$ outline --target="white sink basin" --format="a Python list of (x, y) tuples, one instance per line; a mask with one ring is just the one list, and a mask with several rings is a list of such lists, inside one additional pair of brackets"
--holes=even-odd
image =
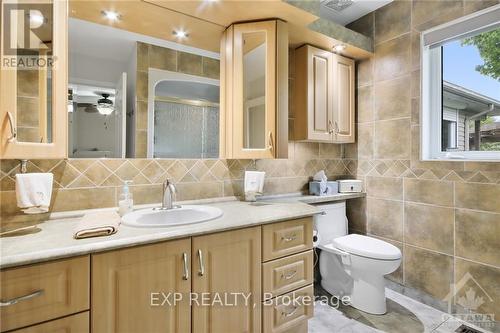
[(175, 226), (198, 223), (204, 222), (215, 219), (223, 215), (223, 211), (218, 208), (209, 206), (195, 205), (184, 205), (180, 207), (167, 210), (162, 210), (153, 208), (140, 210), (127, 214), (122, 217), (122, 224), (135, 227), (153, 228)]

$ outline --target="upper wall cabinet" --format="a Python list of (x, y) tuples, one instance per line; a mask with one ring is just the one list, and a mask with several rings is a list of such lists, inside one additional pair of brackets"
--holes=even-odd
[(295, 108), (295, 124), (294, 139), (302, 141), (328, 142), (335, 143), (349, 143), (355, 141), (355, 132), (354, 75), (354, 60), (343, 57), (308, 45), (305, 45), (295, 50), (295, 71), (296, 75), (294, 96)]
[(286, 158), (288, 151), (288, 33), (286, 23), (278, 20), (270, 20), (257, 22), (233, 24), (225, 31), (221, 44), (221, 98), (222, 102), (220, 147), (221, 157), (228, 158), (256, 159), (271, 158)]
[(1, 135), (0, 142), (0, 159), (20, 158), (66, 158), (67, 115), (67, 1), (40, 2), (2, 1), (1, 37), (0, 112)]

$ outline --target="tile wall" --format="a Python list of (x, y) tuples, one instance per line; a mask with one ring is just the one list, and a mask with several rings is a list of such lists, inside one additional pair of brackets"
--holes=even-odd
[[(356, 176), (365, 181), (367, 198), (353, 201), (348, 206), (351, 230), (381, 238), (399, 247), (403, 253), (402, 267), (390, 276), (392, 280), (433, 299), (443, 306), (453, 283), (466, 282), (464, 288), (457, 288), (457, 301), (471, 286), (485, 301), (476, 310), (483, 313), (493, 313), (500, 319), (500, 163), (446, 162), (419, 162), (419, 124), (420, 66), (419, 43), (420, 32), (434, 26), (498, 3), (498, 1), (413, 0), (409, 1), (395, 1), (353, 23), (348, 27), (375, 38), (375, 57), (357, 64), (357, 145), (347, 145), (345, 164), (356, 171)], [(472, 285), (473, 280), (461, 280), (468, 271), (489, 295), (480, 295), (481, 291)]]

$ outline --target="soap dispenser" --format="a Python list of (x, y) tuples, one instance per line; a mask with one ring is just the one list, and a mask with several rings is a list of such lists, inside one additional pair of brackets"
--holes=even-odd
[(122, 216), (128, 213), (133, 211), (133, 199), (131, 191), (130, 193), (129, 185), (133, 182), (131, 181), (125, 181), (123, 187), (121, 195), (120, 193), (119, 203), (118, 201), (119, 207), (119, 215)]

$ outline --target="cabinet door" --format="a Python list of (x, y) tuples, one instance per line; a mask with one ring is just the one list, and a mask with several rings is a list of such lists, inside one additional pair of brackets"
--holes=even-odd
[(0, 110), (0, 158), (38, 159), (45, 158), (66, 158), (67, 126), (67, 14), (68, 8), (66, 0), (32, 2), (12, 1), (2, 3), (1, 30), (9, 33), (2, 33), (1, 39)]
[(297, 91), (295, 95), (296, 121), (295, 127), (296, 139), (303, 140), (320, 141), (324, 141), (328, 142), (332, 140), (333, 112), (333, 83), (332, 79), (333, 73), (332, 53), (307, 45), (296, 50), (296, 73), (297, 79), (295, 85)]
[(13, 333), (52, 333), (56, 332), (73, 333), (89, 333), (89, 312), (87, 311), (81, 313), (55, 320), (32, 326), (26, 328), (13, 331)]
[[(231, 231), (193, 238), (192, 242), (193, 258), (193, 292), (199, 295), (200, 304), (193, 303), (192, 309), (193, 317), (193, 332), (197, 333), (212, 332), (223, 332), (240, 333), (260, 332), (261, 328), (261, 227), (255, 227), (247, 229)], [(203, 295), (209, 295), (209, 303), (213, 301), (213, 306), (205, 306), (201, 301)], [(220, 297), (225, 304), (223, 305), (216, 301)], [(231, 293), (239, 293), (235, 298)], [(245, 304), (245, 297), (248, 297), (248, 303)]]
[(334, 131), (333, 138), (334, 142), (355, 142), (355, 115), (354, 92), (354, 71), (355, 67), (354, 60), (337, 55), (333, 55), (334, 85), (334, 105), (333, 109), (334, 127)]
[[(177, 332), (181, 333), (190, 332), (191, 322), (191, 312), (189, 302), (189, 293), (191, 289), (190, 262), (191, 243), (190, 239), (185, 239), (97, 254), (92, 256), (92, 332), (96, 333), (127, 332)], [(174, 303), (173, 297), (167, 298), (170, 293), (179, 293), (183, 296), (182, 300)]]

